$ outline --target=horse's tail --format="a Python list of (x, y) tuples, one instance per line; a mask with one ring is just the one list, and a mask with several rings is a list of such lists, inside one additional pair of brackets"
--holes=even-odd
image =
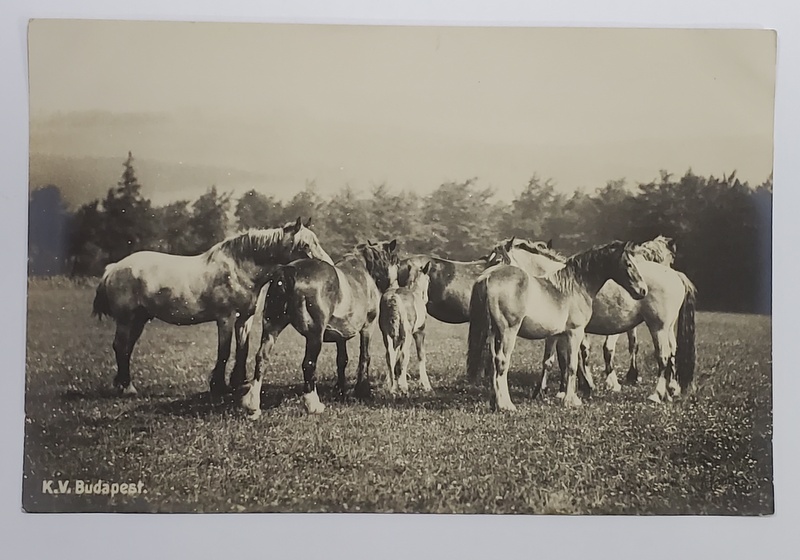
[(294, 290), (296, 279), (296, 269), (290, 265), (280, 266), (272, 275), (265, 299), (264, 306), (264, 320), (267, 321), (287, 314), (290, 295)]
[(677, 330), (676, 366), (678, 381), (683, 392), (687, 391), (691, 386), (694, 377), (696, 360), (695, 333), (695, 322), (696, 288), (690, 280), (683, 273), (679, 273), (686, 290), (685, 297), (679, 312)]
[(469, 325), (467, 359), (467, 376), (470, 381), (478, 380), (482, 370), (487, 371), (485, 367), (487, 354), (487, 348), (492, 331), (492, 327), (488, 296), (488, 278), (480, 278), (473, 286), (471, 295), (469, 313)]
[(97, 285), (96, 294), (93, 303), (92, 316), (102, 320), (102, 316), (112, 316), (112, 312), (109, 299), (107, 283), (109, 275), (113, 269), (113, 264), (109, 264), (106, 268), (98, 286)]

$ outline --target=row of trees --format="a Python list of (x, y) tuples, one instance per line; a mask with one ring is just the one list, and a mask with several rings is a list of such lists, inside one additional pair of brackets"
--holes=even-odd
[(83, 205), (72, 214), (63, 204), (58, 188), (51, 185), (32, 191), (30, 207), (30, 274), (57, 274), (98, 275), (105, 265), (138, 250), (149, 249), (181, 254), (198, 254), (234, 231), (282, 224), (299, 216), (313, 217), (315, 230), (330, 254), (338, 257), (363, 240), (397, 238), (408, 253), (429, 253), (467, 261), (486, 253), (495, 241), (513, 236), (537, 239), (552, 239), (556, 248), (568, 254), (614, 239), (646, 240), (660, 234), (675, 238), (678, 248), (677, 267), (687, 273), (699, 287), (701, 305), (707, 309), (766, 312), (771, 311), (771, 249), (772, 179), (754, 187), (731, 177), (699, 177), (690, 171), (679, 178), (663, 171), (657, 181), (630, 187), (623, 180), (611, 181), (593, 193), (576, 191), (569, 196), (535, 175), (510, 204), (495, 200), (493, 190), (481, 187), (473, 180), (443, 184), (426, 197), (412, 192), (396, 192), (382, 184), (363, 196), (347, 186), (329, 198), (321, 197), (312, 182), (287, 202), (251, 189), (237, 200), (213, 187), (195, 201), (178, 201), (158, 208), (142, 195), (129, 153), (120, 182), (102, 199)]

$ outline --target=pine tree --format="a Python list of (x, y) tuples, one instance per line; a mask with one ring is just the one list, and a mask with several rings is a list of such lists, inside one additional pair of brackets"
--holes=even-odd
[(120, 180), (115, 188), (110, 189), (103, 203), (103, 210), (105, 217), (104, 231), (102, 238), (97, 240), (98, 245), (104, 250), (109, 257), (110, 262), (115, 262), (136, 251), (148, 248), (153, 239), (153, 215), (150, 201), (144, 198), (133, 165), (134, 159), (130, 151), (124, 165), (124, 170)]

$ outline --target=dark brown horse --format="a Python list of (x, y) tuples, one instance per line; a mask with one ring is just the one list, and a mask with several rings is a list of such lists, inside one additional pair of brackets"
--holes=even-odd
[(428, 293), (427, 313), (441, 322), (453, 324), (465, 323), (469, 321), (469, 304), (472, 287), (477, 278), (484, 272), (488, 264), (488, 256), (474, 261), (463, 262), (425, 255), (413, 255), (402, 260), (399, 265), (398, 274), (398, 282), (401, 287), (407, 285), (413, 272), (430, 263), (428, 275), (430, 282)]
[(92, 315), (112, 317), (116, 323), (116, 332), (113, 344), (118, 370), (113, 384), (124, 394), (136, 394), (130, 375), (130, 356), (146, 324), (154, 318), (175, 325), (192, 325), (215, 321), (218, 328), (218, 357), (210, 379), (211, 393), (220, 393), (226, 390), (225, 373), (234, 331), (237, 343), (236, 360), (231, 377), (232, 386), (245, 383), (249, 333), (259, 293), (268, 281), (276, 266), (306, 257), (332, 262), (321, 246), (314, 232), (304, 226), (299, 217), (296, 222), (272, 229), (253, 230), (226, 239), (197, 256), (181, 256), (149, 251), (136, 252), (118, 262), (108, 265), (97, 288)]
[(360, 335), (360, 351), (355, 392), (358, 396), (367, 396), (370, 392), (369, 369), (370, 361), (369, 344), (379, 311), (381, 294), (397, 282), (397, 265), (396, 240), (389, 242), (361, 244), (334, 265), (314, 259), (299, 260), (280, 268), (274, 275), (267, 294), (263, 316), (263, 329), (261, 343), (256, 359), (254, 381), (247, 385), (241, 403), (252, 420), (260, 416), (260, 394), (266, 361), (279, 334), (290, 324), (307, 340), (302, 366), (304, 377), (303, 400), (308, 413), (322, 413), (325, 407), (319, 399), (316, 387), (316, 363), (324, 341), (337, 344), (337, 388), (343, 392), (346, 387), (345, 369), (348, 363), (347, 340)]

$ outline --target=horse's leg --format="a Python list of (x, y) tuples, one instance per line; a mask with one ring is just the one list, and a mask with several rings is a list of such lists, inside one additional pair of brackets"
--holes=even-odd
[(424, 327), (413, 334), (415, 344), (419, 363), (419, 375), (421, 384), (424, 391), (433, 391), (427, 374), (426, 365), (425, 340), (425, 332)]
[(517, 334), (521, 324), (521, 321), (519, 325), (511, 326), (507, 326), (496, 334), (492, 345), (493, 363), (494, 373), (493, 371), (494, 408), (499, 411), (516, 411), (516, 407), (511, 401), (508, 386), (508, 373), (510, 365), (510, 359), (516, 342)]
[(563, 399), (566, 393), (567, 386), (566, 385), (567, 380), (566, 376), (567, 362), (567, 356), (566, 358), (567, 351), (566, 342), (562, 334), (556, 337), (556, 352), (559, 368), (559, 390), (556, 395), (556, 399)]
[(384, 334), (384, 342), (386, 350), (387, 373), (385, 380), (385, 389), (389, 394), (394, 395), (397, 389), (396, 385), (395, 366), (398, 360), (398, 350), (394, 345), (394, 341), (391, 336)]
[(323, 332), (309, 332), (306, 336), (306, 348), (302, 366), (304, 378), (303, 400), (307, 411), (311, 414), (318, 414), (324, 412), (325, 406), (319, 400), (316, 384), (316, 366), (319, 355), (321, 351), (323, 340)]
[(668, 330), (667, 328), (669, 349), (668, 352), (669, 356), (667, 372), (667, 385), (669, 393), (668, 397), (680, 397), (682, 390), (679, 382), (677, 378), (677, 359), (676, 355), (677, 351), (677, 340), (675, 334), (675, 329), (672, 325)]
[(614, 361), (616, 345), (619, 335), (617, 334), (607, 336), (604, 342), (603, 350), (605, 365), (606, 383), (606, 387), (613, 392), (620, 392), (621, 388), (618, 379), (614, 370)]
[(581, 342), (585, 335), (581, 329), (577, 330), (567, 331), (564, 335), (566, 355), (566, 391), (563, 402), (565, 406), (570, 407), (581, 406), (582, 402), (576, 391), (578, 367), (578, 362), (580, 358)]
[(412, 339), (406, 336), (401, 345), (399, 360), (398, 390), (405, 395), (409, 393), (408, 374), (408, 367), (410, 360), (410, 354), (412, 342)]
[(130, 371), (130, 358), (134, 347), (139, 338), (148, 319), (146, 315), (139, 313), (134, 313), (132, 317), (123, 321), (118, 321), (113, 346), (116, 358), (118, 371), (114, 381), (114, 386), (124, 395), (135, 395), (137, 391), (131, 380)]
[(254, 315), (247, 317), (241, 315), (236, 318), (235, 326), (236, 349), (234, 366), (231, 374), (230, 383), (232, 389), (243, 387), (247, 381), (246, 366), (249, 353), (249, 337), (252, 326)]
[(369, 375), (370, 357), (369, 348), (374, 322), (361, 330), (360, 335), (360, 352), (359, 361), (357, 369), (357, 382), (353, 393), (360, 398), (369, 398), (371, 395), (371, 387)]
[(534, 399), (538, 396), (545, 397), (547, 392), (548, 372), (550, 368), (552, 368), (556, 358), (555, 356), (556, 342), (557, 341), (556, 337), (549, 337), (545, 339), (545, 347), (542, 365), (542, 374), (538, 389), (534, 389), (534, 393), (532, 397)]
[(587, 338), (585, 336), (581, 343), (579, 352), (577, 384), (578, 389), (587, 399), (595, 388), (594, 380), (589, 361), (590, 353), (590, 345)]
[(670, 336), (669, 329), (663, 327), (654, 333), (654, 343), (659, 372), (655, 391), (647, 399), (660, 404), (665, 398), (671, 401), (671, 397), (667, 393), (667, 384), (674, 374), (675, 364), (674, 352), (671, 351)]
[(287, 315), (278, 315), (268, 318), (268, 314), (265, 309), (261, 340), (256, 356), (253, 383), (245, 383), (242, 388), (247, 390), (241, 400), (241, 406), (249, 412), (249, 419), (256, 419), (261, 416), (260, 397), (264, 374), (265, 363), (279, 335), (289, 325), (289, 319)]
[(349, 359), (347, 351), (347, 341), (343, 339), (336, 341), (337, 349), (337, 356), (336, 360), (337, 366), (337, 378), (336, 389), (343, 395), (346, 393), (346, 369), (349, 362)]
[(638, 342), (638, 336), (635, 327), (627, 332), (629, 345), (630, 361), (630, 366), (625, 378), (626, 383), (631, 384), (636, 384), (638, 381), (639, 373), (637, 365), (637, 356), (639, 343)]
[(226, 391), (225, 378), (225, 372), (227, 363), (230, 353), (234, 327), (234, 317), (232, 316), (217, 320), (218, 334), (218, 352), (217, 361), (211, 375), (210, 384), (210, 391), (212, 395), (220, 395)]

